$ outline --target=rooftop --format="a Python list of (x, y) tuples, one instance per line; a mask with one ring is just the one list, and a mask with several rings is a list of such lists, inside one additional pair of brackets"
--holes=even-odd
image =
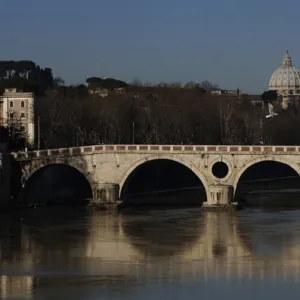
[(9, 97), (33, 97), (33, 93), (31, 92), (23, 92), (23, 91), (16, 88), (6, 88), (4, 91), (3, 95), (1, 96), (0, 97), (0, 98)]

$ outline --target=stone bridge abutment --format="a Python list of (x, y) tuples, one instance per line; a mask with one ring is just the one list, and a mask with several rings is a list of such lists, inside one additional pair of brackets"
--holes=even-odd
[[(197, 176), (204, 186), (207, 197), (204, 205), (209, 207), (220, 206), (228, 206), (232, 204), (239, 180), (246, 170), (257, 163), (265, 161), (274, 161), (287, 165), (300, 175), (300, 147), (292, 146), (210, 146), (140, 145), (100, 145), (82, 147), (35, 151), (23, 153), (12, 153), (15, 160), (19, 163), (22, 170), (22, 183), (24, 187), (31, 176), (40, 169), (50, 164), (66, 164), (81, 172), (86, 178), (92, 188), (94, 201), (101, 203), (114, 203), (118, 201), (126, 181), (133, 172), (145, 163), (160, 160), (167, 160), (175, 162), (191, 170)], [(215, 170), (219, 168), (219, 172)]]

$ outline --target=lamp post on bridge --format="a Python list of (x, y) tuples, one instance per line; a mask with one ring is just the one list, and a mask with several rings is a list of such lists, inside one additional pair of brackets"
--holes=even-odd
[(40, 149), (40, 116), (38, 116), (38, 125), (37, 123), (38, 127), (37, 125), (38, 129), (38, 138), (37, 147), (39, 151)]
[(132, 144), (135, 144), (135, 124), (133, 120), (132, 125)]

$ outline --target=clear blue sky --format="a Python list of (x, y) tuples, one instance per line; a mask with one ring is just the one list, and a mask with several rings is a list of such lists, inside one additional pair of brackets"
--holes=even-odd
[(10, 60), (25, 59), (32, 60), (44, 67), (52, 67), (55, 76), (61, 76), (69, 83), (80, 83), (90, 76), (100, 76), (113, 77), (129, 81), (137, 78), (141, 80), (156, 83), (162, 81), (169, 82), (178, 81), (183, 82), (208, 80), (224, 88), (232, 89), (239, 88), (246, 92), (260, 93), (267, 88), (269, 79), (272, 73), (281, 63), (287, 48), (289, 49), (294, 65), (300, 67), (300, 41), (299, 37), (300, 27), (299, 22), (300, 0), (213, 0), (209, 1), (197, 0), (63, 0), (0, 0), (0, 38), (0, 60)]

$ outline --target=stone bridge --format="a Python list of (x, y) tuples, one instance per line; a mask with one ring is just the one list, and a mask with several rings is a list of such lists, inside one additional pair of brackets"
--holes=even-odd
[[(192, 145), (96, 145), (79, 147), (12, 153), (13, 159), (20, 164), (22, 171), (22, 183), (24, 187), (31, 176), (40, 169), (50, 164), (66, 164), (78, 170), (85, 175), (93, 191), (94, 200), (105, 203), (113, 203), (117, 201), (121, 193), (125, 181), (136, 168), (148, 161), (164, 159), (177, 162), (193, 171), (203, 184), (206, 191), (207, 201), (203, 204), (209, 206), (222, 205), (230, 205), (233, 201), (238, 182), (243, 173), (254, 164), (264, 161), (273, 161), (286, 164), (300, 174), (300, 146), (240, 146)], [(214, 175), (214, 167), (216, 163), (221, 163), (226, 172), (220, 178)]]

